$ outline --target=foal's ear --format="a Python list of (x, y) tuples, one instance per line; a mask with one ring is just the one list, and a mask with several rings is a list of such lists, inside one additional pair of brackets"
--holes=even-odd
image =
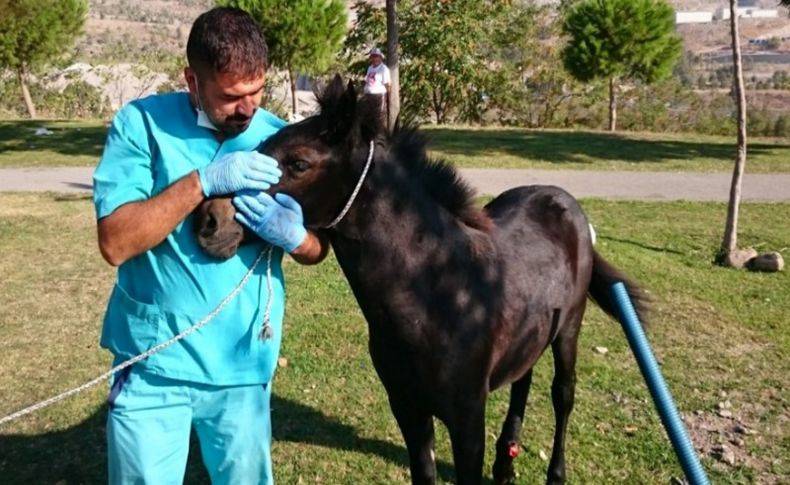
[(356, 92), (353, 86), (353, 82), (349, 81), (348, 87), (345, 87), (341, 76), (337, 73), (318, 100), (321, 107), (321, 116), (326, 119), (328, 129), (328, 133), (333, 139), (342, 138), (349, 134), (352, 128), (356, 114), (357, 100)]

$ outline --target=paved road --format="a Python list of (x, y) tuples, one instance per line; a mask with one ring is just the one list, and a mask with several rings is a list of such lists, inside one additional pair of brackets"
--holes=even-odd
[[(489, 169), (462, 169), (461, 174), (482, 194), (497, 194), (511, 187), (533, 184), (550, 184), (562, 187), (577, 197), (593, 197), (641, 200), (675, 200), (728, 201), (731, 174), (674, 173), (660, 172), (613, 172), (545, 170)], [(0, 191), (90, 191), (92, 168), (55, 168), (51, 169), (0, 169)], [(745, 174), (742, 192), (743, 201), (790, 201), (790, 174)]]

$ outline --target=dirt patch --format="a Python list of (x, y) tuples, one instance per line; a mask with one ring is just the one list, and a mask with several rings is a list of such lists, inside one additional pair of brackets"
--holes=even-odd
[(778, 471), (786, 466), (782, 463), (783, 457), (767, 457), (759, 451), (783, 437), (775, 435), (790, 424), (790, 417), (785, 409), (772, 428), (767, 428), (760, 418), (767, 411), (763, 405), (758, 403), (748, 403), (735, 410), (725, 393), (716, 410), (708, 411), (698, 410), (683, 417), (689, 435), (700, 457), (711, 457), (714, 467), (724, 472), (741, 467), (753, 469), (756, 483), (770, 485), (786, 483), (786, 475)]

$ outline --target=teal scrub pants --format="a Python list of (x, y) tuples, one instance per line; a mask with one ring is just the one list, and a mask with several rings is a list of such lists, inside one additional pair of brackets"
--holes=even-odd
[(199, 439), (202, 457), (214, 485), (230, 484), (243, 485), (273, 484), (270, 448), (271, 440), (270, 400), (271, 385), (227, 386), (214, 386), (174, 380), (135, 370), (117, 377), (108, 401), (110, 405), (107, 426), (109, 481), (111, 485), (128, 484), (183, 484), (191, 430), (193, 426)]

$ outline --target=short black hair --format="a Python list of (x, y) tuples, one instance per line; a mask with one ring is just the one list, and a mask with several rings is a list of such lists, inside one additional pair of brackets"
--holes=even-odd
[(190, 67), (202, 74), (234, 74), (244, 78), (254, 78), (265, 72), (268, 67), (268, 48), (262, 30), (252, 17), (243, 10), (231, 7), (216, 7), (200, 15), (193, 24), (187, 43), (187, 57)]

